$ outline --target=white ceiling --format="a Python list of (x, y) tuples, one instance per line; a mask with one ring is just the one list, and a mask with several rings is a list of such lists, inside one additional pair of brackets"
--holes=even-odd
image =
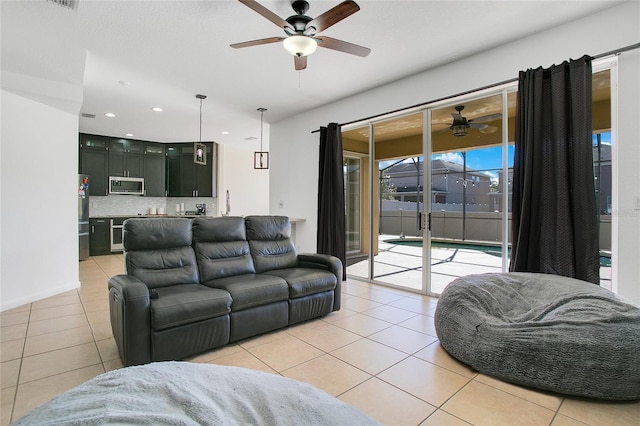
[[(357, 0), (361, 10), (320, 34), (372, 48), (371, 55), (363, 58), (321, 48), (308, 58), (308, 68), (300, 72), (294, 70), (293, 59), (279, 43), (239, 49), (229, 48), (230, 43), (283, 35), (284, 31), (236, 0), (180, 1), (123, 1), (75, 0), (74, 10), (68, 10), (50, 2), (31, 2), (26, 21), (16, 10), (26, 7), (18, 3), (6, 8), (10, 0), (2, 0), (3, 35), (3, 70), (37, 74), (37, 68), (52, 67), (54, 62), (38, 63), (47, 39), (60, 37), (59, 26), (78, 25), (71, 35), (87, 52), (83, 83), (83, 104), (80, 112), (97, 115), (94, 119), (80, 118), (80, 132), (123, 137), (129, 131), (137, 139), (160, 141), (190, 141), (199, 139), (199, 103), (194, 94), (204, 94), (202, 139), (244, 145), (247, 137), (260, 137), (260, 107), (267, 108), (264, 117), (266, 123), (273, 123), (301, 112), (479, 52), (610, 7), (616, 1), (399, 1)], [(284, 19), (294, 13), (288, 0), (259, 2)], [(309, 16), (315, 17), (338, 4), (339, 0), (310, 0)], [(165, 110), (157, 114), (150, 109), (158, 105)], [(116, 113), (116, 118), (105, 118), (106, 111)]]

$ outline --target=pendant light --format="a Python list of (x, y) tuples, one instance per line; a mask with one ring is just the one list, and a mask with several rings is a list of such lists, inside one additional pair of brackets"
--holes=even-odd
[(202, 143), (202, 102), (208, 96), (200, 94), (196, 94), (195, 97), (200, 100), (200, 107), (199, 130), (199, 142), (194, 143), (194, 163), (202, 165), (206, 165), (206, 145)]
[(264, 112), (268, 110), (265, 108), (258, 108), (257, 111), (261, 112), (260, 141), (260, 152), (254, 152), (254, 169), (269, 169), (269, 152), (263, 151), (263, 118)]

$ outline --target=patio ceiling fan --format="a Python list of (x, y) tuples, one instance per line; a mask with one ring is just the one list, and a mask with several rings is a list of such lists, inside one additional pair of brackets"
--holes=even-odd
[(468, 120), (461, 114), (464, 107), (464, 105), (459, 105), (455, 107), (456, 113), (451, 113), (453, 120), (452, 124), (447, 128), (442, 130), (441, 132), (452, 131), (453, 136), (466, 136), (468, 128), (475, 128), (484, 133), (492, 133), (497, 128), (482, 123), (485, 122), (492, 121), (502, 117), (502, 113), (496, 113), (483, 116)]
[(242, 48), (259, 45), (283, 42), (284, 49), (294, 56), (295, 70), (304, 70), (307, 65), (307, 56), (313, 53), (318, 46), (358, 56), (365, 57), (370, 53), (370, 49), (365, 47), (330, 37), (316, 35), (361, 9), (354, 1), (348, 0), (343, 2), (315, 18), (311, 18), (305, 14), (309, 8), (309, 3), (304, 0), (293, 0), (291, 5), (296, 14), (284, 19), (280, 17), (254, 0), (238, 0), (285, 31), (286, 37), (272, 37), (231, 44), (231, 48)]

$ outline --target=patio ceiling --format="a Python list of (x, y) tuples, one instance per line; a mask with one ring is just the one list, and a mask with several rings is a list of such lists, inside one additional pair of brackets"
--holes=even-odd
[[(423, 126), (422, 112), (419, 112), (374, 123), (374, 130), (377, 154), (375, 159), (380, 160), (415, 155), (421, 155)], [(502, 139), (501, 134), (502, 118), (491, 121), (482, 121), (490, 127), (482, 131), (471, 128), (466, 137), (456, 137), (446, 130), (452, 123), (451, 113), (456, 113), (454, 107), (459, 104), (454, 104), (432, 110), (433, 153), (464, 150), (486, 146), (500, 145)], [(593, 83), (593, 126), (596, 131), (610, 130), (610, 76), (609, 70), (594, 74)], [(502, 99), (500, 95), (494, 95), (463, 102), (464, 108), (461, 114), (469, 120), (502, 112)], [(343, 132), (343, 139), (346, 150), (352, 149), (356, 152), (365, 153), (368, 149), (369, 125)], [(515, 92), (508, 95), (509, 142), (515, 139), (515, 121), (517, 97)]]

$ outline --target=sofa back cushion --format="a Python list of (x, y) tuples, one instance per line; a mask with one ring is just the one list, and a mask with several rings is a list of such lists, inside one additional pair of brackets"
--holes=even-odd
[(256, 272), (261, 273), (269, 270), (286, 268), (297, 267), (297, 254), (294, 245), (290, 238), (291, 234), (291, 225), (288, 217), (282, 216), (247, 216), (245, 219), (247, 237)]
[(195, 254), (192, 245), (192, 228), (190, 219), (182, 218), (133, 218), (125, 221), (123, 227), (123, 242), (125, 257), (125, 265), (127, 274), (135, 276), (146, 284), (150, 288), (164, 287), (170, 285), (199, 283), (199, 277)]
[(193, 223), (193, 241), (200, 274), (201, 282), (205, 283), (215, 279), (235, 275), (255, 273), (254, 265), (250, 254), (249, 245), (246, 239), (245, 223), (243, 217), (219, 217), (215, 218), (194, 218)]

